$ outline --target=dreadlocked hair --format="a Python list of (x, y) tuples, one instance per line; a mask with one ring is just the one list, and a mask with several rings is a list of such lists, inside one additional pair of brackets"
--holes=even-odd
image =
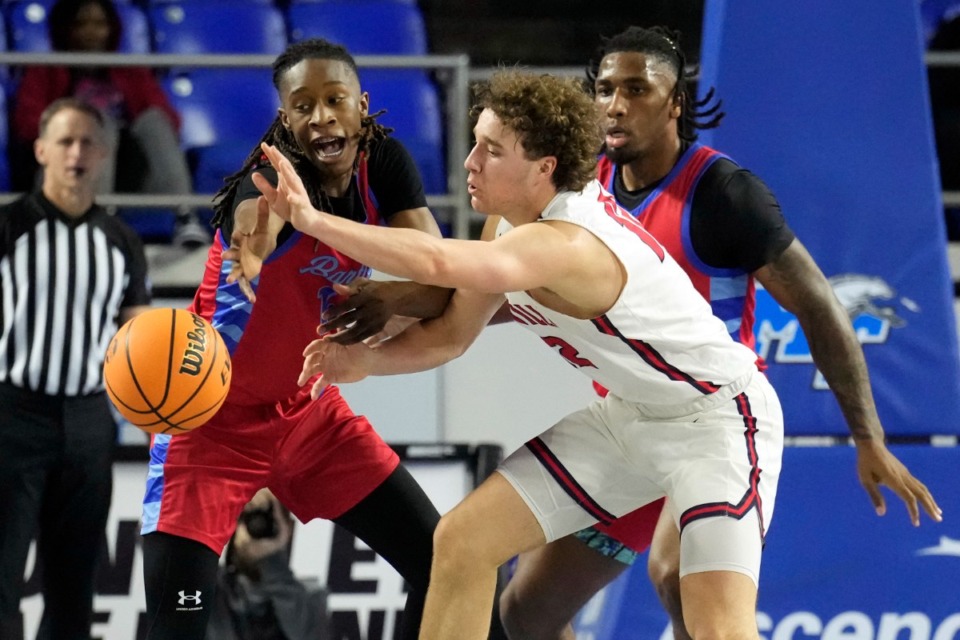
[(677, 80), (672, 96), (681, 103), (681, 116), (678, 122), (678, 137), (687, 142), (694, 142), (697, 138), (697, 130), (716, 128), (726, 114), (720, 110), (723, 101), (715, 98), (715, 91), (712, 86), (701, 101), (694, 100), (690, 94), (689, 82), (697, 76), (699, 64), (688, 68), (685, 54), (680, 45), (680, 33), (663, 26), (647, 28), (632, 26), (624, 31), (609, 38), (603, 38), (601, 44), (586, 70), (588, 90), (593, 93), (601, 59), (612, 53), (633, 52), (654, 56), (675, 69)]
[[(219, 226), (230, 213), (234, 198), (245, 176), (252, 170), (269, 164), (261, 149), (261, 144), (266, 143), (275, 147), (290, 161), (298, 175), (302, 178), (310, 200), (315, 207), (328, 211), (332, 210), (328, 197), (321, 186), (322, 180), (317, 169), (302, 150), (292, 133), (284, 127), (278, 115), (246, 158), (238, 171), (224, 179), (224, 185), (214, 196), (214, 215), (211, 221), (212, 226)], [(354, 59), (345, 47), (319, 38), (313, 38), (291, 44), (275, 60), (272, 65), (273, 83), (278, 92), (284, 76), (291, 68), (306, 59), (319, 59), (343, 62), (359, 77), (358, 69)], [(382, 110), (362, 117), (359, 137), (358, 152), (354, 160), (354, 171), (358, 167), (361, 156), (368, 151), (371, 143), (386, 138), (394, 130), (379, 123), (375, 120), (386, 111)]]

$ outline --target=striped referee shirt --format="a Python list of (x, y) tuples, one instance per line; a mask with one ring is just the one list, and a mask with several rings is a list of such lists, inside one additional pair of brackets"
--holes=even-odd
[(102, 367), (106, 347), (116, 331), (120, 309), (150, 303), (146, 260), (140, 239), (131, 228), (96, 205), (77, 219), (66, 216), (40, 192), (34, 192), (0, 208), (0, 382), (53, 396), (82, 396), (103, 390)]

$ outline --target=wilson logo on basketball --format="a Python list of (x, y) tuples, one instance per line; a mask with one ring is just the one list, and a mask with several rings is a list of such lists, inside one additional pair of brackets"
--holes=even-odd
[(195, 330), (187, 332), (187, 337), (188, 343), (183, 355), (179, 372), (189, 375), (195, 376), (200, 374), (203, 361), (203, 356), (206, 345), (206, 333), (203, 319), (194, 314), (192, 317)]
[(144, 312), (129, 320), (119, 329), (110, 346), (103, 370), (106, 391), (120, 414), (133, 425), (150, 433), (174, 434), (187, 432), (204, 424), (217, 412), (229, 392), (231, 377), (230, 355), (219, 331), (200, 316), (186, 309), (156, 308)]

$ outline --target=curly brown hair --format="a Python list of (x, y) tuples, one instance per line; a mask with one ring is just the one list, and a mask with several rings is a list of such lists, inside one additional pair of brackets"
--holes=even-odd
[(602, 132), (598, 115), (592, 98), (584, 90), (582, 81), (575, 78), (526, 73), (516, 70), (502, 70), (495, 73), (488, 81), (474, 86), (475, 98), (470, 115), (475, 118), (485, 109), (490, 109), (504, 125), (515, 132), (528, 158), (537, 159), (548, 156), (556, 156), (557, 164), (552, 180), (558, 190), (580, 191), (596, 176), (597, 153), (602, 143)]

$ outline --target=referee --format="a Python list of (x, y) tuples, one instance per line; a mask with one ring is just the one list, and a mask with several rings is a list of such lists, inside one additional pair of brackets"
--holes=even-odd
[(37, 535), (37, 556), (44, 568), (42, 590), (45, 606), (39, 637), (61, 640), (89, 639), (92, 621), (94, 574), (110, 505), (112, 485), (112, 454), (116, 439), (116, 425), (103, 389), (102, 367), (106, 346), (120, 324), (148, 307), (150, 301), (142, 243), (131, 229), (94, 203), (95, 188), (107, 158), (102, 115), (93, 107), (72, 97), (53, 102), (42, 114), (34, 154), (44, 170), (41, 189), (0, 208), (0, 551), (0, 638), (17, 640), (24, 635), (19, 607), (30, 541)]

